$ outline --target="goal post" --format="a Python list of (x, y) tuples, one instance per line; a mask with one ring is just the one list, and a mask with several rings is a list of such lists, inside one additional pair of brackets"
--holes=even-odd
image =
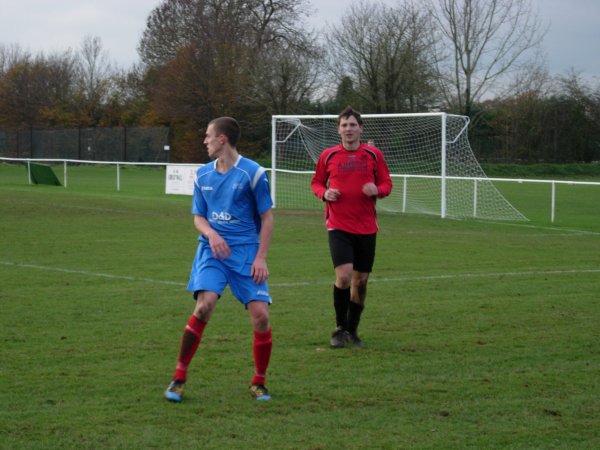
[[(362, 137), (363, 142), (371, 142), (384, 153), (394, 185), (391, 196), (377, 202), (379, 207), (383, 210), (394, 212), (432, 214), (445, 218), (473, 218), (493, 220), (523, 221), (527, 220), (498, 190), (487, 177), (475, 157), (468, 140), (469, 117), (444, 113), (421, 113), (417, 114), (363, 114), (364, 130)], [(324, 149), (339, 144), (340, 140), (337, 131), (337, 115), (277, 115), (272, 117), (272, 130), (271, 187), (273, 200), (277, 208), (304, 209), (322, 208), (322, 202), (311, 193), (310, 182), (319, 156)]]

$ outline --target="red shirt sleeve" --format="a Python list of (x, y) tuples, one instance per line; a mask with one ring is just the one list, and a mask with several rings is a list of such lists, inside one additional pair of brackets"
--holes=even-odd
[(329, 153), (329, 149), (325, 149), (320, 156), (317, 162), (315, 170), (315, 174), (312, 179), (311, 184), (311, 188), (313, 192), (319, 199), (323, 200), (325, 192), (328, 188), (328, 174), (326, 168), (326, 164), (327, 156)]
[(386, 197), (391, 194), (392, 186), (392, 181), (390, 176), (388, 167), (382, 153), (378, 150), (377, 164), (376, 169), (376, 178), (375, 183), (378, 189), (378, 198), (382, 198)]

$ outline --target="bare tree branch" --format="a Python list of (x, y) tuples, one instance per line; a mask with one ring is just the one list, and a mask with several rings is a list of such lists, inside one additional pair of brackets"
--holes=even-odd
[(431, 36), (428, 31), (429, 25), (427, 15), (411, 3), (405, 3), (393, 8), (380, 3), (373, 3), (362, 1), (349, 6), (347, 13), (343, 16), (339, 27), (334, 27), (327, 35), (327, 46), (329, 50), (330, 70), (338, 84), (349, 78), (355, 87), (356, 94), (361, 100), (362, 105), (355, 105), (365, 111), (385, 112), (411, 111), (428, 108), (433, 90), (434, 66)]
[[(445, 38), (440, 45), (451, 45), (450, 57), (445, 56), (438, 59), (438, 69), (440, 73), (440, 87), (449, 106), (470, 116), (473, 103), (480, 100), (485, 95), (502, 84), (511, 71), (517, 70), (529, 52), (537, 49), (546, 31), (537, 14), (531, 9), (531, 0), (432, 0), (430, 4), (433, 17), (438, 24), (440, 33)], [(438, 49), (437, 55), (443, 55), (443, 50)]]

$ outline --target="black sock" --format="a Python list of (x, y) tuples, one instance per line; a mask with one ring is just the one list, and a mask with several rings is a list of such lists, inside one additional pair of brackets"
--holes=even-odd
[(333, 294), (334, 303), (334, 307), (336, 315), (336, 326), (346, 329), (347, 323), (348, 312), (348, 308), (350, 303), (350, 288), (345, 289), (341, 289), (334, 285)]
[(350, 301), (348, 309), (347, 329), (352, 335), (356, 335), (361, 316), (364, 306)]

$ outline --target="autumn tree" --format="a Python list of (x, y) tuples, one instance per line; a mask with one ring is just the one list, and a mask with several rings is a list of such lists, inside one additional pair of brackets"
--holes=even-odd
[(0, 124), (8, 127), (35, 126), (44, 126), (60, 124), (72, 124), (74, 120), (72, 100), (76, 76), (75, 59), (69, 50), (63, 53), (46, 56), (42, 54), (32, 58), (28, 53), (13, 63), (0, 78)]
[(126, 70), (121, 69), (114, 72), (111, 78), (112, 84), (102, 118), (103, 125), (112, 126), (112, 125), (129, 126), (152, 126), (159, 125), (163, 122), (156, 115), (150, 105), (151, 100), (150, 93), (152, 82), (150, 75), (141, 64), (137, 64)]
[[(288, 57), (284, 49), (295, 52), (304, 45), (303, 34), (295, 24), (305, 13), (306, 2), (290, 0), (255, 0), (242, 2), (235, 0), (165, 0), (149, 15), (139, 48), (139, 52), (151, 78), (155, 80), (152, 91), (153, 105), (158, 115), (175, 126), (177, 138), (185, 134), (185, 142), (179, 142), (184, 159), (191, 158), (201, 143), (198, 131), (214, 116), (226, 114), (233, 115), (240, 119), (245, 130), (251, 129), (258, 119), (257, 111), (263, 111), (259, 121), (268, 123), (264, 103), (269, 97), (269, 92), (261, 91), (263, 98), (253, 96), (260, 91), (255, 83), (259, 80), (271, 88), (271, 93), (288, 96), (283, 100), (278, 97), (275, 103), (271, 102), (271, 109), (283, 103), (301, 98), (303, 94), (277, 90), (277, 79), (265, 79), (279, 75), (275, 67), (263, 67), (263, 77), (259, 79), (261, 63), (276, 53)], [(281, 70), (290, 72), (292, 67), (279, 60)], [(296, 81), (301, 80), (296, 70)]]

